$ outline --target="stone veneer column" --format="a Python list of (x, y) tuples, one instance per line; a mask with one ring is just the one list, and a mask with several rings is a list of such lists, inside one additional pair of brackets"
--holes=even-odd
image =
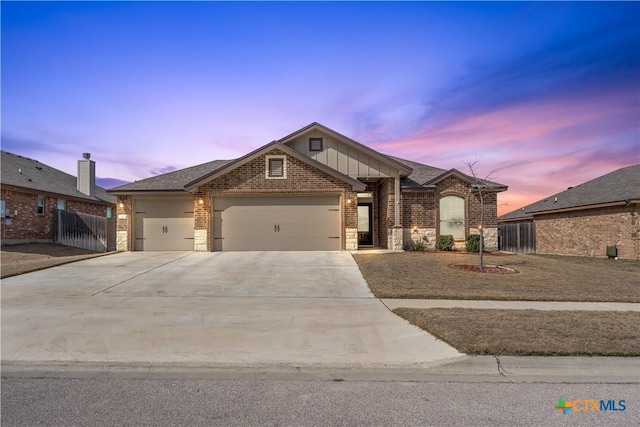
[(430, 249), (435, 249), (436, 235), (436, 228), (422, 228), (419, 227), (415, 228), (403, 228), (403, 243), (408, 246), (412, 241), (416, 241), (420, 240), (424, 241), (427, 248)]
[(116, 205), (116, 250), (121, 251), (131, 251), (135, 249), (132, 247), (131, 230), (131, 220), (132, 200), (131, 196), (119, 196)]
[(194, 232), (194, 250), (197, 251), (204, 251), (204, 252), (208, 251), (207, 238), (208, 233), (206, 229), (195, 229)]
[[(484, 241), (484, 246), (486, 250), (498, 250), (498, 228), (485, 228), (483, 237)], [(481, 231), (477, 228), (470, 228), (468, 233), (472, 235), (474, 234), (479, 235)]]
[(498, 228), (486, 228), (484, 231), (484, 240), (485, 248), (491, 250), (498, 250)]
[(116, 233), (116, 250), (119, 251), (127, 251), (128, 249), (128, 232), (119, 230)]
[(395, 250), (403, 250), (403, 230), (402, 226), (394, 226), (389, 230), (388, 245), (388, 249)]
[(357, 228), (346, 228), (345, 231), (346, 231), (346, 235), (345, 248), (347, 251), (357, 251), (358, 249), (358, 233)]

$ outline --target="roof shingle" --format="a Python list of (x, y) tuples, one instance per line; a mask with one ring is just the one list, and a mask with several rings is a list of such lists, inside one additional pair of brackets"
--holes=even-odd
[(96, 185), (95, 197), (91, 197), (81, 192), (77, 188), (77, 177), (71, 175), (40, 162), (32, 159), (4, 151), (1, 151), (1, 181), (3, 185), (9, 185), (37, 191), (58, 194), (79, 199), (84, 199), (90, 201), (115, 204), (117, 198), (107, 193), (105, 189)]
[(594, 179), (568, 189), (501, 216), (498, 220), (510, 220), (530, 218), (532, 214), (537, 214), (566, 209), (571, 209), (596, 205), (635, 200), (640, 200), (640, 164), (619, 169)]

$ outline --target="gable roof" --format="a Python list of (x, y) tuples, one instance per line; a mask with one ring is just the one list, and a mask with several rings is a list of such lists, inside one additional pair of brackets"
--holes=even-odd
[(385, 155), (362, 144), (321, 124), (317, 122), (314, 122), (276, 141), (282, 144), (286, 144), (291, 140), (303, 133), (315, 128), (335, 136), (347, 144), (360, 150), (382, 162), (397, 169), (399, 169), (401, 177), (405, 177), (411, 174), (412, 171), (410, 167), (404, 163), (398, 162), (395, 158)]
[(510, 212), (498, 218), (503, 221), (524, 218), (529, 218), (534, 214), (553, 212), (561, 210), (587, 208), (591, 206), (615, 203), (640, 202), (640, 164), (619, 169), (561, 192), (533, 203), (515, 211)]
[(332, 176), (352, 185), (353, 189), (357, 191), (364, 191), (366, 185), (359, 181), (341, 173), (279, 142), (275, 141), (261, 147), (256, 150), (217, 169), (185, 185), (185, 189), (191, 190), (233, 170), (255, 159), (276, 149), (277, 149), (288, 155), (308, 164)]
[[(388, 156), (399, 162), (406, 164), (414, 170), (408, 177), (402, 179), (401, 183), (404, 187), (415, 188), (433, 188), (436, 184), (449, 176), (453, 175), (469, 183), (474, 183), (474, 178), (455, 169), (446, 170), (422, 164), (399, 158)], [(508, 188), (506, 185), (486, 180), (478, 180), (486, 185), (486, 189), (494, 191), (504, 191)]]
[[(110, 189), (109, 194), (126, 194), (132, 192), (154, 191), (159, 192), (175, 192), (190, 191), (196, 187), (216, 178), (269, 151), (276, 148), (339, 179), (352, 185), (354, 189), (362, 188), (362, 182), (348, 176), (308, 156), (293, 149), (286, 144), (294, 138), (312, 129), (319, 129), (324, 132), (334, 135), (342, 141), (363, 151), (388, 165), (400, 170), (401, 176), (401, 186), (406, 189), (428, 189), (435, 188), (435, 184), (449, 175), (453, 174), (469, 183), (473, 183), (473, 178), (455, 169), (446, 170), (399, 158), (380, 153), (341, 134), (317, 122), (316, 121), (280, 139), (265, 145), (242, 157), (232, 160), (218, 160), (144, 179)], [(491, 191), (504, 191), (509, 187), (498, 183), (482, 180)]]
[(145, 192), (149, 191), (166, 192), (182, 192), (191, 190), (224, 174), (276, 148), (333, 176), (350, 184), (361, 191), (366, 187), (361, 182), (342, 174), (327, 166), (284, 145), (274, 141), (274, 142), (267, 144), (240, 158), (231, 160), (218, 160), (183, 169), (137, 181), (110, 189), (109, 194), (124, 194), (132, 192)]
[(115, 204), (116, 198), (108, 193), (104, 188), (96, 185), (95, 190), (95, 197), (88, 196), (77, 189), (77, 177), (71, 175), (40, 162), (39, 161), (4, 151), (1, 151), (1, 181), (3, 185), (9, 185), (35, 191), (54, 194), (92, 202)]

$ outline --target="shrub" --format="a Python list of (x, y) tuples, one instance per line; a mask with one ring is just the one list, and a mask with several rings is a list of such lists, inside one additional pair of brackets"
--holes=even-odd
[(436, 244), (436, 249), (442, 251), (449, 251), (453, 250), (454, 244), (454, 239), (452, 235), (441, 235), (437, 237)]
[(421, 239), (415, 240), (412, 239), (409, 244), (408, 246), (408, 250), (413, 251), (425, 251), (427, 248), (425, 240)]
[[(469, 252), (479, 252), (480, 250), (480, 244), (481, 236), (477, 234), (473, 234), (466, 237), (466, 250)], [(484, 245), (483, 248), (484, 250)]]

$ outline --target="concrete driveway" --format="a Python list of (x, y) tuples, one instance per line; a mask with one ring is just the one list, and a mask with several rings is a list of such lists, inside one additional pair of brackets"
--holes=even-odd
[(426, 367), (461, 356), (457, 351), (396, 316), (372, 295), (353, 258), (347, 252), (246, 252), (224, 253), (162, 252), (128, 252), (92, 259), (2, 280), (2, 363), (9, 365), (52, 365), (76, 362), (92, 365), (257, 367), (282, 366), (351, 368)]

